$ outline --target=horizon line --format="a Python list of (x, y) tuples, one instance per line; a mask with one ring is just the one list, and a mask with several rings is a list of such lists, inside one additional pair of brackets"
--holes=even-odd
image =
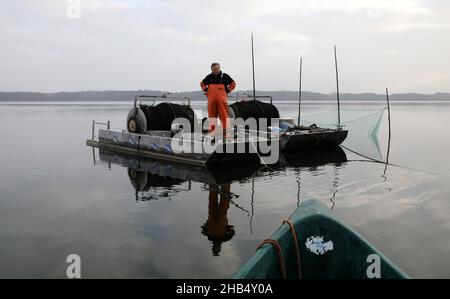
[[(150, 92), (167, 93), (171, 94), (194, 93), (199, 93), (203, 92), (199, 90), (187, 91), (171, 91), (152, 89), (145, 89), (113, 90), (106, 89), (104, 90), (89, 90), (67, 91), (52, 91), (48, 92), (40, 91), (0, 91), (0, 93), (24, 93), (47, 94), (75, 93), (84, 93), (107, 92), (136, 92), (143, 91)], [(415, 92), (402, 92), (392, 93), (391, 96), (396, 95), (406, 95), (410, 94), (425, 95), (450, 94), (450, 92), (439, 91), (427, 93), (428, 92)], [(386, 96), (383, 92), (378, 93), (374, 92), (340, 92), (340, 94), (347, 94), (360, 95), (364, 94), (379, 95)], [(256, 92), (287, 92), (298, 93), (298, 91), (292, 90), (256, 90)], [(306, 90), (301, 93), (312, 93), (326, 95), (336, 95), (336, 92), (332, 92), (326, 93), (327, 92), (308, 91)], [(254, 92), (251, 90), (237, 90), (239, 91), (234, 91), (230, 94), (242, 93), (247, 92)]]

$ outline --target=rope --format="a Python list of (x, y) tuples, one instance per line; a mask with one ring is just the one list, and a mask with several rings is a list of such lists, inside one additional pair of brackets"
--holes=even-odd
[(282, 250), (282, 249), (278, 241), (273, 239), (266, 239), (258, 246), (256, 250), (260, 249), (263, 245), (268, 244), (270, 244), (274, 246), (278, 255), (278, 257), (280, 265), (280, 269), (282, 274), (283, 279), (286, 279), (287, 277), (285, 266), (284, 256)]
[(302, 277), (301, 265), (300, 256), (300, 252), (298, 244), (298, 240), (295, 228), (291, 220), (283, 220), (283, 224), (288, 224), (293, 237), (296, 251), (297, 265), (299, 279), (303, 278)]
[(274, 172), (274, 170), (266, 164), (264, 160), (258, 152), (257, 148), (255, 146), (252, 141), (252, 140), (249, 139), (249, 143), (253, 148), (258, 156), (260, 160), (260, 164), (261, 163), (267, 168), (273, 172)]
[[(278, 241), (274, 239), (265, 239), (256, 249), (256, 251), (260, 249), (263, 245), (268, 244), (273, 245), (276, 251), (279, 261), (280, 266), (280, 270), (282, 274), (283, 279), (287, 279), (287, 274), (285, 266), (285, 260), (282, 248)], [(294, 225), (291, 220), (287, 219), (288, 220), (283, 220), (282, 225), (287, 223), (289, 227), (292, 234), (293, 240), (295, 245), (296, 257), (297, 261), (298, 279), (302, 279), (301, 261), (297, 235)]]

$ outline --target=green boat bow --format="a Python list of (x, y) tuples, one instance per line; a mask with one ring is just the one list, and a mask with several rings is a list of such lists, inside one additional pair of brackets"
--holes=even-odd
[[(287, 278), (292, 279), (296, 278), (327, 279), (339, 278), (346, 279), (367, 279), (371, 278), (394, 279), (410, 278), (406, 274), (354, 230), (346, 226), (339, 220), (332, 215), (330, 209), (320, 202), (315, 200), (309, 200), (302, 203), (298, 209), (290, 216), (290, 222), (295, 230), (291, 230), (289, 223), (284, 223), (272, 236), (267, 243), (272, 244), (263, 244), (247, 262), (234, 274), (233, 279), (268, 279)], [(295, 245), (296, 238), (298, 246)]]

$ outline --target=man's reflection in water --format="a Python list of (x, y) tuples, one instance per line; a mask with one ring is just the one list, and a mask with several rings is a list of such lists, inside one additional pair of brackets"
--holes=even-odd
[[(227, 212), (228, 211), (231, 199), (230, 188), (230, 184), (223, 184), (219, 185), (210, 185), (209, 194), (208, 219), (202, 227), (202, 234), (208, 237), (208, 241), (212, 241), (212, 252), (214, 256), (219, 256), (222, 243), (230, 240), (235, 234), (234, 226), (228, 225)], [(220, 200), (218, 199), (220, 194)]]

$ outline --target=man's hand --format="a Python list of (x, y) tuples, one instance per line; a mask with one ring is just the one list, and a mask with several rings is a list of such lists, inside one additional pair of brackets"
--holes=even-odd
[(235, 88), (236, 87), (236, 83), (233, 81), (232, 83), (227, 86), (226, 85), (226, 89), (227, 93), (228, 93), (232, 92)]

